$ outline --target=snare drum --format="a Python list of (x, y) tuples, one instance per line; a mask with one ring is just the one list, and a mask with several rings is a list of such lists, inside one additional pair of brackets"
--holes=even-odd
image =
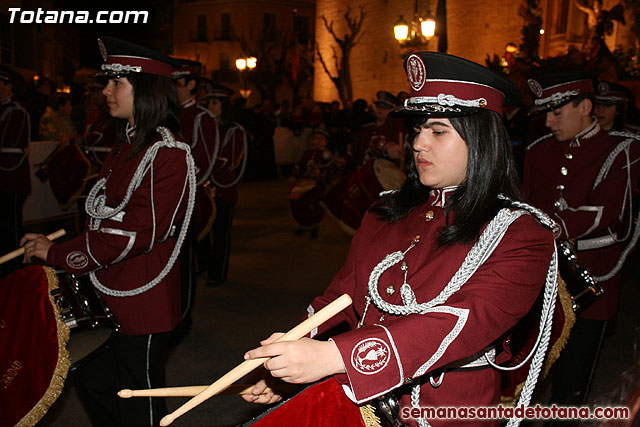
[(58, 308), (60, 319), (72, 331), (67, 347), (71, 364), (70, 369), (72, 371), (83, 365), (105, 348), (109, 340), (119, 328), (119, 324), (112, 313), (99, 296), (87, 277), (79, 278), (62, 270), (57, 270), (59, 287), (51, 292), (53, 298)]

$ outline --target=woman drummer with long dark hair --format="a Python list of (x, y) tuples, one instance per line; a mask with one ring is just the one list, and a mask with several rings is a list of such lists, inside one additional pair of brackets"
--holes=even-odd
[[(406, 117), (411, 127), (408, 179), (400, 190), (383, 195), (368, 212), (352, 242), (346, 262), (324, 294), (313, 301), (307, 310), (310, 315), (345, 292), (353, 298), (353, 307), (335, 317), (308, 338), (293, 342), (272, 343), (277, 334), (262, 342), (262, 346), (247, 353), (244, 358), (273, 357), (263, 364), (273, 376), (291, 383), (308, 383), (333, 375), (350, 400), (359, 405), (374, 401), (390, 393), (400, 400), (400, 414), (409, 425), (453, 425), (455, 420), (423, 419), (411, 408), (469, 407), (496, 406), (500, 401), (500, 374), (496, 365), (510, 359), (509, 338), (516, 323), (528, 313), (543, 288), (545, 308), (541, 329), (546, 337), (550, 332), (549, 314), (555, 301), (556, 269), (552, 220), (521, 201), (509, 140), (501, 119), (503, 105), (519, 97), (518, 89), (508, 80), (475, 63), (441, 53), (425, 52), (410, 55), (404, 63), (413, 94), (394, 113)], [(542, 343), (535, 351), (532, 377), (523, 388), (521, 404), (528, 404), (547, 345)], [(260, 396), (266, 384), (262, 380), (253, 389), (254, 395), (244, 399), (269, 404), (281, 398), (272, 392)], [(463, 420), (464, 425), (498, 425), (498, 420)]]
[(106, 350), (77, 368), (75, 380), (93, 425), (126, 426), (157, 425), (160, 418), (166, 414), (166, 405), (162, 399), (119, 399), (115, 393), (123, 387), (156, 387), (164, 385), (164, 354), (173, 330), (181, 320), (180, 279), (178, 256), (193, 208), (195, 183), (194, 166), (188, 145), (175, 139), (180, 127), (176, 93), (171, 77), (175, 61), (165, 55), (118, 39), (104, 37), (98, 41), (105, 61), (101, 75), (108, 81), (103, 91), (111, 117), (118, 119), (119, 141), (105, 162), (95, 185), (89, 193), (85, 204), (88, 220), (85, 231), (67, 242), (54, 244), (41, 235), (27, 234), (23, 239), (26, 261), (35, 256), (76, 275), (87, 274), (106, 304), (114, 314), (120, 327)]

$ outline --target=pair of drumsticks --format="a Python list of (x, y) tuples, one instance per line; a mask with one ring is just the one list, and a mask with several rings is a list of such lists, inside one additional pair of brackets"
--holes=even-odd
[[(208, 386), (195, 386), (177, 387), (137, 390), (123, 389), (118, 394), (121, 398), (140, 397), (163, 397), (194, 396), (175, 411), (165, 416), (160, 422), (160, 426), (168, 426), (177, 418), (213, 396), (231, 388), (235, 388), (237, 394), (250, 394), (252, 386), (244, 385), (232, 385), (237, 381), (263, 364), (270, 357), (266, 357), (245, 361)], [(274, 342), (294, 341), (303, 337), (350, 305), (352, 301), (349, 295), (344, 294), (279, 338)], [(0, 257), (0, 264), (24, 254), (24, 248), (20, 248)], [(64, 235), (65, 231), (61, 229), (47, 236), (51, 241)]]
[[(270, 357), (265, 357), (245, 361), (208, 386), (195, 386), (164, 388), (141, 390), (122, 390), (117, 394), (123, 398), (149, 396), (159, 397), (194, 396), (175, 411), (165, 416), (160, 422), (160, 426), (168, 426), (179, 417), (211, 397), (233, 386), (232, 384), (262, 365)], [(335, 315), (350, 305), (352, 301), (349, 295), (344, 294), (279, 338), (276, 342), (297, 340), (303, 337)], [(241, 386), (240, 394), (250, 394), (251, 386)]]

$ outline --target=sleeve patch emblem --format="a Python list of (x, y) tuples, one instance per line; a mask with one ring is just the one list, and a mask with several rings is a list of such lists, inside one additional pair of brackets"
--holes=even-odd
[(66, 261), (67, 265), (73, 269), (81, 269), (87, 266), (89, 262), (88, 257), (86, 254), (80, 251), (75, 251), (67, 254)]
[(351, 359), (352, 366), (359, 372), (366, 375), (370, 375), (378, 373), (386, 367), (390, 359), (390, 347), (383, 341), (376, 338), (368, 338), (357, 343), (352, 350)]

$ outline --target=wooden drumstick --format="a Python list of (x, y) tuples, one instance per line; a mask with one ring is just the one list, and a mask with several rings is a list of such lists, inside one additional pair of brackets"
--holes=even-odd
[[(122, 398), (141, 397), (192, 397), (197, 395), (209, 387), (208, 385), (201, 385), (197, 386), (171, 387), (166, 388), (146, 389), (139, 390), (123, 389), (118, 392), (118, 396)], [(235, 384), (230, 386), (219, 394), (232, 395), (250, 395), (254, 385), (242, 384)], [(267, 387), (261, 394), (265, 394), (271, 391), (271, 388)]]
[[(0, 257), (0, 265), (6, 262), (24, 254), (24, 247), (21, 247)], [(46, 236), (50, 240), (54, 240), (65, 235), (66, 231), (64, 229), (60, 229)]]
[[(270, 357), (266, 357), (245, 361), (214, 382), (203, 391), (188, 401), (176, 410), (162, 418), (159, 425), (164, 427), (170, 425), (174, 420), (203, 402), (212, 396), (219, 393), (227, 388), (235, 382), (263, 364)], [(318, 312), (295, 327), (274, 342), (289, 341), (294, 341), (303, 337), (335, 315), (342, 311), (352, 303), (351, 296), (344, 294)]]

